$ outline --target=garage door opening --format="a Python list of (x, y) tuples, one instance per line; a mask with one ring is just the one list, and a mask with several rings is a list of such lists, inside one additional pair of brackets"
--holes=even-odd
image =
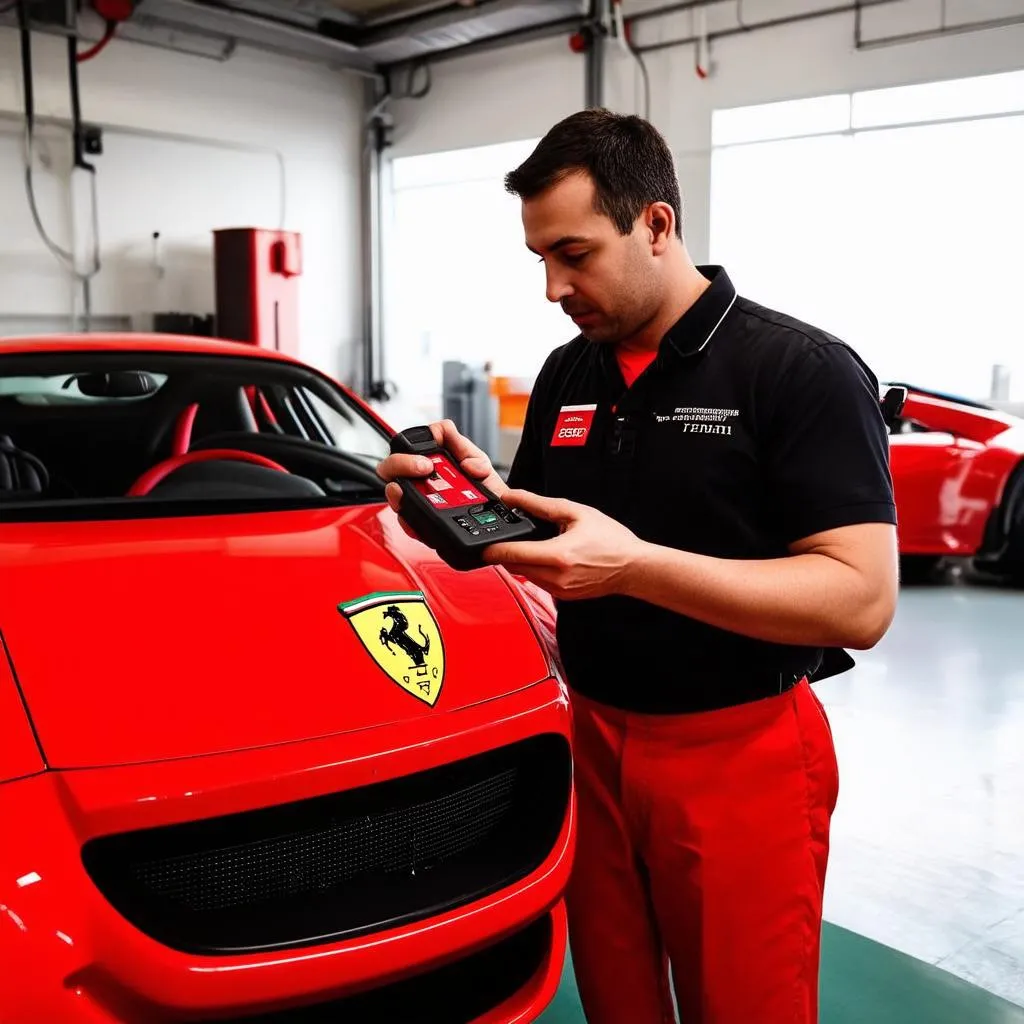
[(504, 192), (503, 176), (528, 156), (538, 140), (530, 139), (495, 145), (394, 159), (387, 168), (383, 270), (385, 375), (398, 386), (398, 396), (389, 415), (403, 422), (432, 420), (441, 414), (442, 363), (454, 359), (478, 366), (490, 362), (493, 375), (533, 379), (550, 349), (571, 339), (573, 328), (558, 305), (547, 302), (543, 267), (525, 246), (518, 199)]
[(1024, 189), (1024, 71), (990, 76), (715, 111), (712, 132), (711, 259), (725, 264), (742, 292), (766, 305), (789, 312), (842, 337), (862, 353), (880, 377), (973, 397), (1024, 401), (1024, 335), (1016, 300), (1024, 275)]

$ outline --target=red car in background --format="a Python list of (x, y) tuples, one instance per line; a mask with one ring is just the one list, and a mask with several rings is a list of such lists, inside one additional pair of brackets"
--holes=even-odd
[(14, 1024), (162, 1024), (183, 1021), (468, 1021), (507, 1024), (534, 1020), (555, 994), (566, 953), (562, 895), (572, 856), (574, 821), (567, 699), (552, 656), (544, 603), (496, 567), (458, 574), (400, 529), (373, 468), (388, 449), (390, 430), (355, 397), (304, 363), (250, 346), (186, 338), (86, 335), (0, 342), (0, 890), (0, 1020)]
[(967, 558), (976, 570), (1024, 583), (1024, 419), (981, 403), (905, 385), (889, 385), (908, 389), (902, 409), (890, 422), (890, 455), (899, 519), (899, 543), (905, 581), (926, 577), (946, 557)]

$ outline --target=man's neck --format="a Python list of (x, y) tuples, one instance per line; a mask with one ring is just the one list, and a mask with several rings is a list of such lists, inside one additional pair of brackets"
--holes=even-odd
[(693, 264), (686, 261), (685, 265), (675, 277), (675, 287), (655, 316), (637, 333), (619, 343), (617, 347), (625, 352), (650, 352), (657, 351), (663, 338), (677, 321), (690, 309), (711, 283)]

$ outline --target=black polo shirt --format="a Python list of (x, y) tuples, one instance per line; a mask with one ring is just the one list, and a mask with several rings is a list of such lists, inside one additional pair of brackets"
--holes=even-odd
[[(880, 410), (877, 378), (850, 348), (825, 332), (738, 296), (723, 267), (700, 267), (712, 284), (664, 337), (654, 362), (627, 388), (612, 346), (577, 338), (552, 352), (538, 375), (528, 406), (522, 440), (509, 475), (511, 486), (587, 504), (612, 516), (647, 542), (720, 558), (765, 559), (787, 556), (789, 543), (821, 531), (862, 522), (896, 523), (886, 427)], [(569, 685), (590, 698), (631, 711), (672, 713), (712, 709), (773, 695), (821, 662), (822, 650), (757, 641), (633, 598), (613, 597), (559, 603), (557, 635)]]

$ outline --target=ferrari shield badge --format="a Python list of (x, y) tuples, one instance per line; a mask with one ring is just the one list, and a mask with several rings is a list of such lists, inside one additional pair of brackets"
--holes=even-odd
[(421, 591), (398, 593), (376, 593), (338, 605), (339, 611), (350, 623), (369, 654), (391, 679), (410, 694), (433, 707), (440, 695), (445, 673), (445, 655), (439, 627)]

